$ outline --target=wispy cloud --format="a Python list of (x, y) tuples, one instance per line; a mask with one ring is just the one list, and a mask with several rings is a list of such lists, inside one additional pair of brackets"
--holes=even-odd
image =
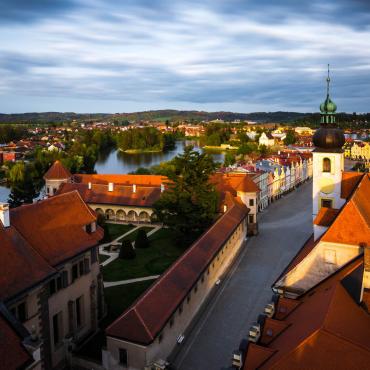
[(258, 110), (315, 110), (324, 95), (325, 64), (329, 62), (333, 65), (333, 95), (342, 111), (368, 111), (370, 91), (370, 49), (366, 47), (370, 39), (370, 7), (366, 2), (345, 0), (322, 2), (299, 2), (288, 0), (277, 3), (270, 0), (249, 1), (231, 0), (208, 0), (201, 3), (190, 1), (147, 0), (125, 1), (124, 5), (114, 1), (95, 1), (0, 0), (0, 7), (6, 10), (0, 16), (0, 112), (57, 110), (80, 111), (131, 111), (143, 109), (166, 108), (237, 110), (244, 112)]

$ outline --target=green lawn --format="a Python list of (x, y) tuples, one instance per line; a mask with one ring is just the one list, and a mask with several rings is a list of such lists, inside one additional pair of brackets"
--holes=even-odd
[(184, 252), (183, 248), (179, 246), (175, 239), (172, 231), (168, 229), (161, 229), (149, 237), (150, 243), (149, 248), (143, 249), (136, 248), (136, 258), (132, 260), (127, 260), (117, 259), (103, 268), (103, 276), (105, 281), (117, 281), (160, 274), (166, 269)]
[[(124, 238), (119, 241), (126, 240), (130, 240), (131, 242), (135, 241), (137, 235), (139, 231), (139, 229), (137, 229), (128, 235)], [(144, 226), (142, 227), (140, 227), (140, 229), (145, 229), (143, 230), (147, 233), (151, 231), (155, 227)]]
[(126, 233), (134, 228), (135, 226), (131, 224), (127, 225), (119, 224), (114, 224), (106, 223), (105, 225), (105, 229), (108, 229), (108, 235), (107, 235), (106, 231), (103, 239), (102, 242), (103, 243), (109, 242), (117, 238), (121, 235)]
[(109, 256), (101, 254), (99, 254), (99, 262), (102, 263), (109, 258)]
[(147, 281), (108, 288), (104, 289), (105, 298), (108, 310), (107, 315), (102, 321), (99, 326), (101, 330), (93, 337), (81, 348), (77, 351), (78, 355), (101, 362), (102, 361), (101, 352), (102, 347), (106, 345), (106, 342), (104, 333), (104, 329), (109, 325), (125, 311), (154, 281)]

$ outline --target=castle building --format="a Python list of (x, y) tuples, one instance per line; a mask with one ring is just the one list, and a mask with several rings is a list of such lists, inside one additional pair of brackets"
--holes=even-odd
[(343, 163), (344, 133), (335, 127), (335, 118), (336, 106), (329, 97), (329, 75), (327, 81), (328, 87), (326, 100), (321, 106), (321, 128), (316, 131), (313, 140), (316, 147), (313, 153), (313, 234), (302, 247), (298, 253), (272, 285), (274, 295), (255, 325), (249, 330), (249, 341), (245, 351), (241, 354), (243, 370), (266, 369), (347, 369), (368, 368), (370, 362), (370, 176), (366, 173), (344, 172)]
[[(34, 203), (9, 210), (7, 204), (0, 204), (0, 353), (3, 361), (9, 365), (8, 369), (22, 368), (35, 369), (47, 369), (62, 368), (68, 364), (71, 349), (97, 330), (98, 321), (102, 318), (105, 310), (102, 279), (99, 266), (97, 247), (103, 236), (103, 230), (96, 224), (96, 215), (83, 201), (78, 192), (74, 191)], [(7, 334), (7, 343), (3, 343), (3, 330)]]

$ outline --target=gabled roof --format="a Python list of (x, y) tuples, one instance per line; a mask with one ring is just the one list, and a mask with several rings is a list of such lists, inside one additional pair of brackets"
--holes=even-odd
[(22, 343), (22, 339), (11, 326), (1, 313), (0, 315), (0, 370), (6, 370), (19, 369), (24, 368), (29, 365), (33, 362), (33, 360), (29, 353), (26, 350)]
[(102, 231), (99, 227), (96, 233), (87, 233), (83, 227), (97, 220), (93, 211), (85, 204), (77, 191), (72, 192), (58, 195), (36, 203), (15, 208), (10, 210), (10, 217), (11, 223), (36, 252), (44, 258), (51, 266), (55, 266), (67, 259), (77, 255), (90, 248), (96, 245), (102, 237)]
[(54, 162), (54, 163), (45, 174), (44, 177), (45, 180), (60, 180), (67, 179), (72, 177), (72, 175), (69, 170), (64, 167), (62, 163), (58, 160)]
[(216, 173), (210, 177), (210, 181), (216, 188), (220, 192), (229, 192), (235, 196), (236, 196), (238, 191), (243, 192), (250, 193), (259, 192), (260, 190), (256, 184), (252, 179), (254, 175), (237, 173), (239, 174), (233, 173), (224, 174)]
[[(353, 299), (342, 284), (343, 280), (355, 272), (363, 263), (363, 257), (360, 256), (296, 300), (290, 301), (300, 303), (281, 319), (288, 326), (269, 342), (265, 344), (265, 348), (275, 351), (273, 355), (259, 363), (254, 362), (253, 367), (248, 366), (250, 353), (248, 348), (244, 370), (259, 369), (332, 369), (366, 368), (370, 362), (370, 344), (369, 340), (370, 324), (370, 316)], [(288, 298), (279, 298), (277, 309), (278, 313), (280, 304), (286, 306)], [(251, 356), (255, 357), (253, 351)]]
[(370, 200), (369, 196), (370, 192), (370, 175), (366, 174), (362, 178), (349, 201), (343, 207), (333, 223), (322, 237), (321, 241), (335, 242), (344, 244), (357, 245), (364, 243), (370, 246)]
[(0, 221), (0, 259), (1, 263), (0, 278), (0, 300), (5, 300), (43, 280), (55, 272), (55, 271), (28, 243), (16, 229), (12, 226), (5, 229)]
[[(207, 267), (238, 225), (244, 220), (249, 211), (242, 203), (232, 197), (233, 202), (228, 210), (165, 272), (161, 276), (129, 309), (106, 329), (106, 334), (109, 336), (145, 345), (149, 345), (161, 331), (175, 311), (185, 298)], [(228, 203), (231, 197), (225, 197)]]
[(77, 190), (85, 202), (89, 204), (110, 204), (126, 206), (151, 207), (160, 197), (161, 191), (160, 187), (138, 186), (136, 187), (136, 191), (134, 194), (132, 186), (128, 185), (116, 185), (115, 183), (113, 191), (108, 191), (108, 185), (104, 184), (91, 184), (91, 189), (88, 188), (88, 184), (84, 183), (63, 183), (56, 194), (61, 194), (75, 190)]
[(341, 198), (344, 199), (348, 199), (352, 193), (359, 183), (361, 179), (364, 175), (363, 173), (355, 172), (342, 172), (341, 191)]

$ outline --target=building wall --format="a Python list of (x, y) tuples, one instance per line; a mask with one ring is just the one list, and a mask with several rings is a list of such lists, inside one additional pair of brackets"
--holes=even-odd
[[(321, 201), (324, 199), (332, 200), (332, 208), (340, 209), (345, 202), (345, 200), (340, 198), (341, 192), (341, 187), (342, 173), (344, 169), (344, 158), (343, 153), (330, 153), (314, 152), (313, 155), (313, 220), (316, 217), (321, 207)], [(331, 160), (331, 172), (323, 172), (323, 161), (325, 157)]]
[(64, 179), (52, 180), (45, 180), (46, 193), (48, 196), (52, 196), (55, 195), (55, 194), (62, 184), (65, 183), (70, 182), (70, 179), (68, 178)]
[[(90, 290), (93, 284), (97, 288), (97, 278), (100, 271), (98, 262), (91, 265), (90, 260), (90, 272), (81, 276), (72, 283), (72, 265), (84, 259), (90, 259), (90, 251), (82, 255), (74, 259), (62, 266), (61, 270), (68, 272), (68, 279), (69, 285), (65, 288), (50, 296), (48, 301), (49, 305), (49, 314), (50, 336), (52, 364), (53, 367), (65, 362), (67, 355), (68, 357), (67, 348), (68, 345), (63, 339), (58, 346), (54, 346), (53, 329), (53, 316), (61, 312), (62, 314), (62, 328), (61, 335), (63, 338), (72, 337), (76, 343), (97, 328), (92, 326), (91, 307), (91, 297)], [(78, 299), (77, 298), (83, 296), (83, 307), (82, 326), (76, 329), (75, 323), (72, 324), (70, 320), (70, 305)], [(73, 319), (74, 323), (76, 319), (74, 311)], [(71, 331), (71, 325), (74, 326)]]
[(235, 257), (244, 242), (247, 229), (247, 224), (245, 219), (238, 227), (223, 247), (211, 262), (208, 269), (201, 274), (197, 282), (174, 313), (164, 328), (159, 336), (155, 339), (153, 343), (146, 347), (109, 337), (107, 339), (107, 351), (105, 367), (110, 370), (121, 370), (125, 368), (119, 365), (119, 348), (128, 350), (128, 370), (135, 370), (142, 369), (159, 359), (166, 359), (177, 345), (177, 338), (182, 334), (186, 335), (186, 330), (190, 323), (209, 294), (214, 287), (217, 280), (220, 279)]
[(119, 205), (109, 205), (105, 204), (89, 203), (89, 206), (95, 211), (99, 213), (103, 213), (107, 220), (117, 221), (132, 222), (151, 222), (150, 218), (153, 213), (153, 209), (150, 207), (139, 207)]

